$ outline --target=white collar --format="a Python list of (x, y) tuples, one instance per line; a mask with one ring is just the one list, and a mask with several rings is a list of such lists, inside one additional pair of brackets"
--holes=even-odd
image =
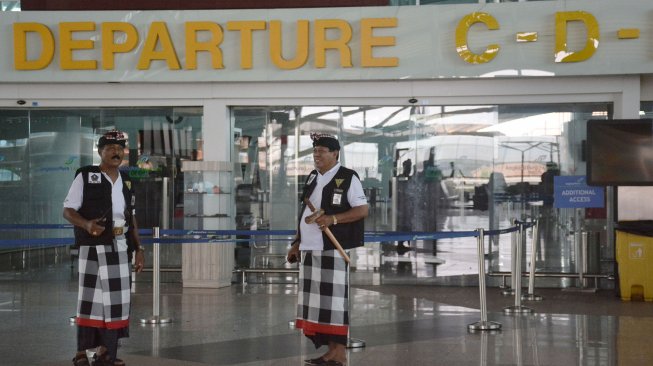
[(340, 167), (341, 165), (338, 161), (337, 164), (329, 170), (324, 174), (321, 174), (318, 169), (317, 171), (318, 175), (322, 176), (326, 176), (335, 173)]

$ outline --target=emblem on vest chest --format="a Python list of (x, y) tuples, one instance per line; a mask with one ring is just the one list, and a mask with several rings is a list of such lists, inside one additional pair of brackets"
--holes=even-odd
[(101, 182), (101, 177), (100, 173), (90, 173), (88, 176), (88, 183), (91, 184), (100, 184)]

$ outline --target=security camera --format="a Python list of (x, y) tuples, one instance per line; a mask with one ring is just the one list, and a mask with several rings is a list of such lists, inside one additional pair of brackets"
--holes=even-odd
[(19, 105), (25, 105), (26, 103), (26, 101), (21, 99), (19, 100), (18, 100), (15, 102)]
[(410, 98), (408, 101), (409, 103), (414, 104), (418, 102), (418, 99), (416, 98)]

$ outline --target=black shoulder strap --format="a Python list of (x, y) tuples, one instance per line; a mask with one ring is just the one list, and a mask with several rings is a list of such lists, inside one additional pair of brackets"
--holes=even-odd
[(306, 179), (303, 189), (303, 192), (301, 198), (302, 202), (301, 202), (303, 205), (303, 200), (311, 195), (314, 188), (315, 188), (316, 184), (317, 174), (317, 170), (313, 170)]
[(96, 172), (100, 172), (100, 170), (99, 166), (91, 165), (86, 165), (88, 166), (84, 166), (77, 169), (75, 173), (75, 177), (81, 173)]

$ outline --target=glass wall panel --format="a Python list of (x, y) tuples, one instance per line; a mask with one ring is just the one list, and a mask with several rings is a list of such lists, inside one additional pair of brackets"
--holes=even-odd
[[(168, 194), (172, 203), (170, 208), (168, 228), (183, 228), (183, 177), (179, 168), (183, 159), (202, 160), (202, 138), (201, 131), (202, 107), (136, 108), (35, 109), (0, 109), (0, 224), (61, 224), (66, 223), (62, 216), (62, 204), (77, 169), (81, 166), (101, 163), (96, 147), (97, 140), (102, 133), (114, 128), (126, 131), (128, 138), (128, 145), (121, 169), (127, 172), (135, 183), (138, 222), (143, 229), (161, 225), (162, 178), (166, 177), (170, 179)], [(2, 238), (70, 237), (73, 233), (69, 230), (24, 230), (2, 232)], [(162, 249), (162, 264), (169, 266), (181, 266), (179, 246), (169, 245)]]
[(34, 110), (29, 112), (30, 137), (29, 142), (29, 160), (31, 175), (28, 186), (30, 194), (30, 200), (29, 223), (61, 223), (62, 204), (76, 170), (81, 166), (92, 164), (97, 160), (94, 146), (93, 121), (98, 121), (100, 115), (97, 110), (81, 110), (77, 111), (59, 110)]
[[(366, 231), (459, 231), (507, 228), (514, 219), (539, 218), (543, 220), (540, 252), (536, 267), (548, 271), (575, 271), (574, 232), (596, 220), (604, 220), (604, 215), (588, 217), (586, 212), (553, 208), (551, 178), (555, 175), (585, 175), (585, 165), (581, 149), (587, 118), (607, 118), (610, 105), (604, 104), (537, 105), (414, 106), (367, 106), (351, 107), (325, 106), (232, 108), (233, 126), (237, 140), (235, 154), (243, 167), (236, 183), (252, 192), (246, 203), (240, 198), (237, 228), (242, 229), (264, 228), (277, 229), (292, 229), (296, 227), (299, 194), (306, 176), (313, 168), (310, 132), (335, 134), (342, 144), (341, 162), (358, 172), (368, 197), (370, 215), (366, 222)], [(475, 238), (457, 238), (428, 241), (381, 243), (382, 275), (385, 283), (413, 281), (429, 283), (450, 283), (452, 277), (464, 283), (466, 276), (477, 275)], [(487, 249), (489, 267), (493, 272), (510, 270), (510, 236), (491, 239)], [(263, 248), (241, 248), (239, 265), (260, 266), (254, 257), (279, 255), (279, 263), (265, 263), (281, 266), (285, 247), (277, 245)], [(356, 252), (363, 258), (371, 252), (367, 248)], [(365, 266), (362, 259), (357, 265)]]
[[(24, 222), (28, 222), (29, 202), (29, 180), (30, 172), (29, 159), (24, 158), (28, 155), (29, 125), (29, 120), (27, 111), (10, 110), (0, 114), (0, 223), (12, 224)], [(7, 232), (7, 236), (14, 236)]]

